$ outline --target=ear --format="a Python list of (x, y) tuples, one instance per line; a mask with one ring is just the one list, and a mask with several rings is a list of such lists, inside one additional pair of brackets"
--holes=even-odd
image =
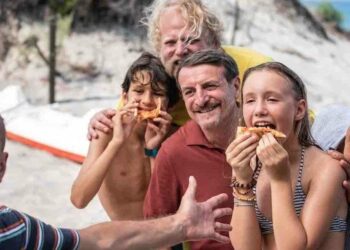
[(307, 113), (307, 108), (306, 101), (304, 99), (300, 99), (302, 100), (297, 101), (297, 107), (295, 115), (295, 120), (298, 121), (302, 120), (304, 118), (306, 111)]
[(1, 156), (0, 157), (0, 182), (2, 182), (2, 180), (5, 174), (7, 165), (8, 154), (7, 152), (3, 152)]
[(238, 76), (236, 77), (232, 80), (233, 87), (234, 85), (235, 92), (235, 96), (236, 100), (239, 100), (240, 92), (240, 79)]

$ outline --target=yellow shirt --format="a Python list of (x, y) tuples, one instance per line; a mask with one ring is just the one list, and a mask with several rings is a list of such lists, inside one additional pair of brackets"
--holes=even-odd
[(230, 46), (222, 46), (222, 47), (226, 53), (232, 57), (235, 61), (238, 67), (239, 72), (239, 76), (242, 81), (243, 77), (243, 76), (246, 70), (250, 68), (269, 61), (272, 61), (272, 58), (266, 56), (251, 49), (246, 48), (242, 47)]

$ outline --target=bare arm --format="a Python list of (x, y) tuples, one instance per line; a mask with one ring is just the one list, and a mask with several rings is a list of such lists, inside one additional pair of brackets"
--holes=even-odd
[[(171, 130), (174, 129), (171, 124), (172, 120), (172, 119), (171, 115), (164, 111), (160, 111), (160, 112), (159, 116), (153, 119), (148, 121), (146, 130), (145, 135), (145, 148), (151, 150), (155, 150), (159, 149), (162, 143), (169, 135)], [(155, 162), (155, 155), (148, 158), (150, 158), (151, 172), (152, 174)]]
[(261, 234), (255, 212), (255, 206), (235, 206), (231, 221), (232, 230), (230, 233), (230, 238), (235, 250), (247, 249), (256, 250), (261, 249)]
[(115, 140), (111, 140), (110, 136), (97, 132), (100, 134), (98, 139), (93, 139), (90, 143), (88, 154), (75, 181), (74, 182), (71, 191), (71, 202), (78, 208), (85, 208), (88, 204), (98, 192), (114, 157), (123, 144)]
[(84, 208), (92, 199), (96, 195), (100, 188), (108, 170), (111, 166), (113, 161), (125, 140), (126, 140), (132, 131), (135, 121), (135, 117), (132, 117), (132, 107), (129, 111), (130, 106), (126, 106), (126, 110), (120, 110), (113, 118), (114, 127), (113, 136), (100, 133), (100, 138), (91, 141), (88, 154), (83, 164), (83, 166), (79, 174), (72, 187), (71, 196), (71, 200), (74, 205), (79, 208)]
[[(271, 200), (276, 202), (272, 202), (272, 217), (274, 233), (277, 249), (305, 249), (307, 239), (307, 235), (303, 226), (295, 211), (293, 201), (293, 196), (290, 179), (284, 179), (286, 180), (271, 181)], [(289, 236), (293, 235), (293, 237)]]
[(292, 187), (290, 175), (289, 159), (288, 154), (285, 150), (276, 140), (270, 133), (263, 136), (259, 143), (257, 150), (257, 154), (270, 180), (271, 186), (272, 216), (274, 235), (277, 249), (291, 249), (295, 250), (300, 249), (305, 249), (307, 240), (307, 236), (305, 230), (301, 221), (297, 215), (294, 208), (293, 199)]
[(345, 173), (338, 167), (339, 163), (328, 158), (323, 161), (322, 171), (318, 171), (313, 177), (305, 203), (302, 211), (301, 218), (304, 227), (307, 235), (307, 249), (316, 249), (321, 246), (329, 231), (329, 229), (332, 219), (334, 218), (338, 211), (343, 211), (344, 218), (346, 218), (346, 210), (345, 191), (342, 187), (341, 184), (345, 177)]
[[(255, 212), (255, 202), (248, 202), (240, 201), (235, 199), (235, 205), (231, 221), (231, 225), (233, 229), (230, 233), (230, 238), (234, 248), (238, 250), (245, 249), (250, 249), (254, 250), (261, 249), (261, 234)], [(234, 176), (239, 183), (250, 183), (253, 177), (253, 171), (250, 165), (250, 160), (255, 154), (258, 138), (250, 134), (246, 134), (235, 139), (228, 147), (226, 151), (226, 158), (232, 169), (232, 176)]]
[(343, 186), (346, 191), (347, 199), (347, 201), (350, 205), (350, 180), (349, 182), (350, 176), (350, 126), (347, 130), (345, 139), (343, 152), (340, 152), (333, 150), (328, 151), (329, 155), (333, 158), (339, 161), (341, 166), (345, 172), (347, 176), (347, 179), (343, 181)]
[(186, 240), (198, 240), (207, 238), (223, 242), (229, 242), (228, 237), (222, 235), (218, 232), (228, 231), (232, 228), (229, 225), (215, 222), (216, 218), (231, 214), (232, 210), (228, 208), (214, 209), (217, 206), (228, 199), (227, 195), (223, 194), (214, 197), (202, 203), (195, 202), (196, 183), (193, 177), (190, 177), (189, 186), (183, 197), (180, 207), (176, 214), (174, 215), (158, 219), (142, 221), (117, 221), (102, 223), (80, 230), (81, 242), (80, 249), (132, 249), (137, 250), (152, 249), (171, 246)]

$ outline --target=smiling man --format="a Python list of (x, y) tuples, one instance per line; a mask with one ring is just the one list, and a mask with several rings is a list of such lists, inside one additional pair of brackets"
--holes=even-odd
[[(195, 52), (180, 63), (177, 78), (188, 113), (192, 120), (184, 125), (166, 141), (162, 145), (155, 161), (155, 165), (150, 184), (145, 200), (144, 213), (147, 217), (153, 217), (173, 213), (179, 206), (181, 198), (186, 189), (188, 176), (193, 175), (202, 187), (197, 194), (197, 201), (203, 201), (214, 194), (225, 192), (230, 198), (224, 206), (232, 206), (232, 197), (230, 185), (230, 167), (226, 161), (225, 150), (235, 133), (238, 121), (238, 108), (236, 104), (236, 99), (239, 83), (237, 66), (233, 59), (226, 54), (215, 50), (207, 50), (199, 52)], [(191, 250), (202, 249), (219, 249), (224, 250), (232, 249), (231, 243), (219, 243), (208, 240), (191, 243)], [(230, 222), (230, 215), (222, 218), (222, 222)]]

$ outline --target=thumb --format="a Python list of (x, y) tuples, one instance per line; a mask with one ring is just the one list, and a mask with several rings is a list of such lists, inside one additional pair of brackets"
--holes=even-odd
[(189, 179), (189, 184), (187, 189), (184, 195), (185, 196), (193, 200), (195, 200), (195, 197), (197, 185), (195, 178), (192, 176), (190, 176)]

